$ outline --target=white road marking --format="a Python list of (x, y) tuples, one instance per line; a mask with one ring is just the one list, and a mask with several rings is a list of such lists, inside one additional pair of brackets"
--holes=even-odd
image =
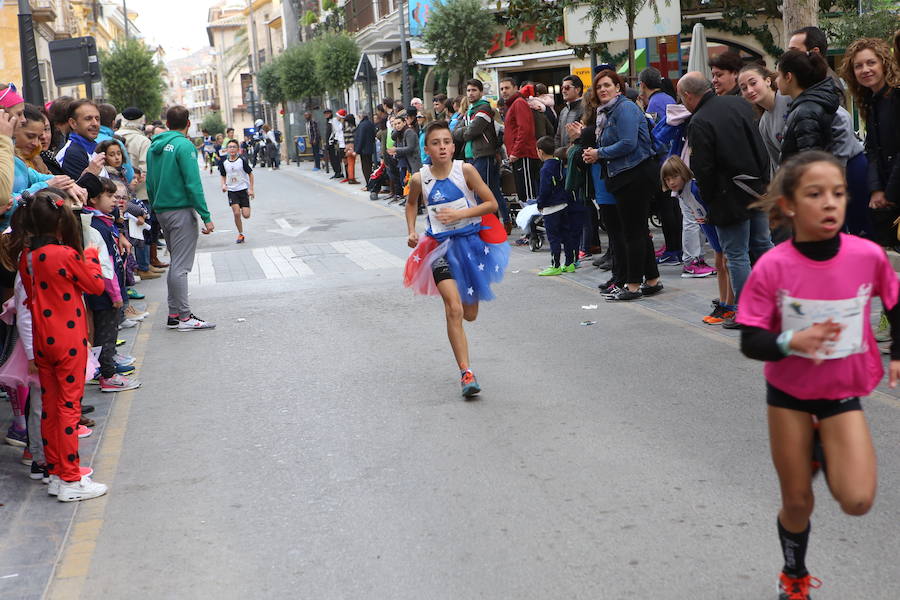
[[(308, 260), (315, 264), (319, 264), (319, 260), (332, 256), (343, 256), (364, 270), (392, 269), (403, 268), (404, 260), (366, 240), (347, 240), (322, 244), (318, 244), (319, 251), (303, 256), (298, 256), (290, 246), (270, 246), (252, 249), (251, 254), (263, 273), (266, 279), (279, 279), (314, 276), (316, 274)], [(192, 271), (189, 275), (189, 286), (205, 286), (217, 283), (211, 252), (201, 252), (196, 255)]]

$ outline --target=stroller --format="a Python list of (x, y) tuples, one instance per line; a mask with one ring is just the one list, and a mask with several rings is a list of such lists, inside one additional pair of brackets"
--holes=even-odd
[(382, 160), (379, 165), (371, 175), (367, 181), (366, 188), (369, 192), (369, 196), (372, 201), (378, 200), (378, 196), (383, 186), (387, 186), (390, 190), (390, 182), (387, 170), (387, 166), (384, 160)]
[(510, 219), (514, 221), (527, 237), (528, 245), (532, 252), (537, 252), (543, 247), (545, 234), (542, 217), (538, 211), (535, 203), (522, 203), (517, 194), (515, 187), (515, 182), (511, 167), (505, 161), (501, 167), (501, 190), (507, 202)]

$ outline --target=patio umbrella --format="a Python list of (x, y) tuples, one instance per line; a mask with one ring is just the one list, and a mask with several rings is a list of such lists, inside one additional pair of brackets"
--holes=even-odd
[(689, 71), (698, 71), (704, 74), (707, 80), (711, 79), (711, 71), (708, 65), (708, 49), (704, 26), (699, 22), (694, 25), (692, 32), (692, 36), (687, 69)]

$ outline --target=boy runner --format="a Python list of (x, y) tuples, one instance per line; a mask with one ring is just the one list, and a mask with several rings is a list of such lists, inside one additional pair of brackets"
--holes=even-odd
[(219, 170), (221, 177), (222, 191), (227, 192), (229, 204), (232, 209), (235, 224), (238, 231), (236, 243), (244, 243), (245, 239), (243, 232), (242, 219), (249, 219), (251, 215), (250, 200), (254, 195), (254, 176), (246, 156), (240, 153), (240, 144), (234, 139), (228, 141), (226, 148), (227, 152), (225, 159), (219, 163)]
[[(444, 301), (448, 335), (452, 349), (460, 370), (462, 395), (469, 398), (482, 391), (470, 368), (467, 342), (462, 319), (472, 322), (477, 318), (479, 300), (492, 300), (494, 295), (489, 285), (501, 280), (509, 258), (509, 248), (503, 226), (493, 213), (497, 210), (497, 202), (489, 188), (472, 165), (453, 160), (455, 147), (447, 122), (437, 121), (426, 126), (424, 139), (425, 149), (432, 162), (411, 177), (406, 208), (409, 246), (414, 249), (406, 264), (403, 283), (417, 294), (440, 295)], [(421, 240), (416, 230), (416, 217), (421, 195), (428, 207), (428, 226)]]

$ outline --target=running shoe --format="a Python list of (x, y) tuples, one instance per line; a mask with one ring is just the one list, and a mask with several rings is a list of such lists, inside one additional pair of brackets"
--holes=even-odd
[(659, 249), (655, 251), (655, 258), (659, 258), (666, 253), (666, 247), (664, 243)]
[(59, 481), (57, 499), (62, 502), (71, 502), (85, 500), (95, 498), (103, 495), (107, 493), (108, 489), (106, 485), (92, 481), (91, 477), (83, 476), (80, 481), (74, 482)]
[(659, 293), (665, 288), (660, 280), (657, 284), (651, 286), (644, 283), (640, 285), (640, 291), (643, 296), (651, 296)]
[(128, 366), (133, 365), (136, 359), (132, 356), (125, 354), (117, 352), (114, 356), (114, 360), (118, 365), (123, 366)]
[(725, 320), (727, 318), (734, 316), (734, 311), (730, 310), (725, 307), (717, 305), (709, 315), (703, 318), (704, 323), (711, 325), (721, 325)]
[(607, 297), (618, 293), (622, 288), (614, 283), (605, 288), (601, 288), (601, 296)]
[(125, 318), (118, 326), (119, 330), (124, 329), (134, 328), (138, 325), (138, 321), (129, 318)]
[(133, 288), (129, 287), (126, 291), (126, 293), (129, 299), (135, 299), (137, 300), (145, 298), (145, 295), (139, 292)]
[(577, 261), (576, 263), (571, 264), (564, 267), (563, 266), (563, 271), (567, 273), (574, 273), (579, 266), (580, 266)]
[(468, 398), (476, 395), (480, 393), (481, 389), (472, 371), (467, 369), (462, 373), (461, 380), (461, 389), (462, 396)]
[(29, 478), (36, 481), (41, 480), (48, 477), (47, 471), (47, 467), (44, 465), (40, 465), (35, 462), (33, 462), (30, 469)]
[(57, 496), (59, 491), (60, 480), (58, 476), (53, 474), (50, 474), (46, 481), (43, 481), (48, 484), (47, 494), (53, 496)]
[(124, 317), (133, 321), (143, 321), (149, 314), (149, 312), (139, 310), (132, 305), (130, 303), (129, 306), (125, 309), (124, 313)]
[(631, 291), (626, 288), (618, 288), (617, 290), (605, 296), (606, 301), (630, 301), (639, 299), (643, 296), (640, 290), (636, 291)]
[(245, 242), (245, 237), (243, 234), (239, 234), (236, 239), (236, 244), (240, 244)]
[(17, 428), (12, 424), (8, 429), (5, 438), (5, 442), (11, 446), (20, 447), (26, 447), (27, 443), (27, 434), (26, 430)]
[(714, 268), (708, 266), (703, 259), (695, 259), (683, 267), (682, 278), (702, 278), (717, 274)]
[(166, 327), (169, 329), (177, 329), (179, 325), (179, 320), (177, 316), (169, 315), (167, 318), (167, 322)]
[(117, 339), (116, 342), (116, 347), (124, 345), (126, 342), (126, 340), (121, 339)]
[(92, 436), (93, 430), (87, 427), (80, 425), (77, 426), (76, 432), (80, 440)]
[(674, 266), (681, 265), (682, 261), (680, 253), (667, 251), (661, 256), (656, 259), (657, 265), (665, 265)]
[(30, 466), (34, 463), (32, 453), (26, 448), (23, 452), (22, 456), (20, 460), (21, 463), (26, 466)]
[(138, 388), (142, 385), (140, 381), (121, 375), (117, 374), (111, 377), (99, 379), (100, 392), (116, 392), (129, 390)]
[(82, 415), (88, 414), (94, 411), (95, 407), (92, 405), (86, 404), (82, 404), (81, 409)]
[(581, 250), (578, 253), (578, 260), (585, 260), (593, 257), (592, 253)]
[(615, 286), (616, 282), (615, 277), (611, 277), (606, 281), (598, 285), (598, 287), (601, 291), (601, 292), (609, 290)]
[(736, 320), (736, 312), (732, 312), (731, 316), (726, 316), (722, 324), (723, 329), (737, 330), (743, 328)]
[(515, 240), (515, 245), (520, 246), (527, 246), (529, 243), (529, 239), (527, 235)]
[(811, 600), (810, 589), (817, 589), (821, 587), (822, 583), (819, 579), (807, 574), (803, 577), (795, 578), (789, 576), (783, 572), (780, 572), (777, 586), (777, 590), (779, 594), (778, 600)]
[(216, 325), (203, 320), (191, 314), (188, 319), (180, 321), (177, 328), (178, 332), (189, 331), (211, 329), (215, 328)]
[(555, 276), (560, 275), (564, 272), (562, 267), (555, 267), (551, 266), (538, 273), (538, 276)]

